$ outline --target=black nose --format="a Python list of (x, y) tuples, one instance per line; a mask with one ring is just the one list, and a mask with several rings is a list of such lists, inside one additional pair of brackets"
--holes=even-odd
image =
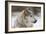
[(36, 23), (38, 21), (36, 20), (33, 22)]

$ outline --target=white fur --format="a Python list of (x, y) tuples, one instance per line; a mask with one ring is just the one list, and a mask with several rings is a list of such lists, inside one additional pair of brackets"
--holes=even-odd
[[(14, 27), (32, 27), (33, 26), (33, 22), (35, 21), (34, 17), (30, 17), (30, 15), (29, 16), (25, 16), (25, 18), (24, 18), (24, 10), (17, 15), (17, 14), (15, 18), (16, 18), (14, 22)], [(26, 19), (25, 19), (26, 18)]]

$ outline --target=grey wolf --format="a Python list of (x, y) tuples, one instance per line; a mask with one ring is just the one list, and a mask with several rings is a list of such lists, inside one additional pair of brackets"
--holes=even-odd
[(17, 15), (16, 16), (15, 24), (14, 25), (16, 26), (13, 26), (19, 28), (26, 27), (33, 27), (33, 24), (37, 22), (38, 21), (34, 18), (34, 14), (33, 11), (30, 10), (30, 8), (27, 8), (23, 10)]

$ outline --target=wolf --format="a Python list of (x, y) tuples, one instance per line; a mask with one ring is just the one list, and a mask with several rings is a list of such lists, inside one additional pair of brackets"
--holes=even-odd
[(17, 15), (16, 14), (16, 18), (15, 22), (14, 27), (18, 28), (29, 27), (33, 27), (33, 24), (37, 22), (38, 21), (34, 18), (34, 14), (33, 11), (30, 10), (30, 8), (27, 8), (23, 10)]

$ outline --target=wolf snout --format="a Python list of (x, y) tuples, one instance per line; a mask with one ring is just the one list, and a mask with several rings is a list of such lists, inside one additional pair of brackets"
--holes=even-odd
[(36, 20), (33, 22), (36, 23), (38, 21)]

